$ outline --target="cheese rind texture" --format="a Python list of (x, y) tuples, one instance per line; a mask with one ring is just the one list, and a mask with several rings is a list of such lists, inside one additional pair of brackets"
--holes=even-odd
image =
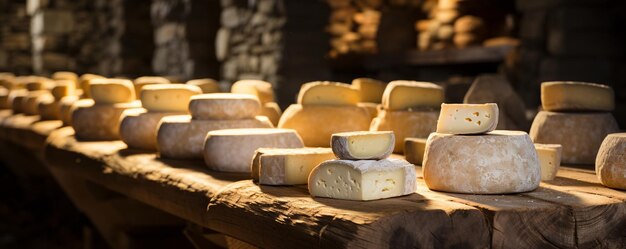
[(595, 162), (596, 166), (595, 170), (599, 180), (604, 185), (611, 188), (626, 190), (626, 133), (616, 133), (610, 134), (604, 139), (600, 148)]
[(218, 93), (212, 94), (203, 94), (192, 96), (189, 105), (189, 111), (194, 119), (203, 120), (229, 120), (250, 119), (260, 114), (261, 109), (260, 103), (256, 97), (246, 94)]
[(275, 129), (233, 129), (217, 130), (209, 132), (204, 143), (204, 159), (207, 166), (212, 170), (226, 172), (245, 172), (250, 173), (250, 163), (254, 156), (256, 150), (263, 147), (274, 148), (299, 148), (304, 147), (302, 140), (295, 130), (287, 129)]
[(174, 112), (151, 112), (143, 108), (135, 108), (133, 109), (128, 109), (123, 112), (120, 119), (120, 134), (121, 140), (131, 148), (155, 151), (156, 149), (156, 136), (158, 124), (164, 116), (183, 115), (186, 113)]
[(543, 109), (547, 111), (613, 111), (615, 107), (614, 92), (612, 88), (608, 86), (594, 83), (576, 82), (545, 82), (541, 84), (541, 100)]
[(209, 131), (224, 129), (249, 128), (272, 128), (273, 126), (266, 117), (260, 116), (251, 119), (231, 120), (195, 120), (189, 115), (183, 115), (179, 116), (171, 116), (163, 117), (158, 125), (157, 132), (157, 151), (160, 156), (165, 158), (182, 159), (203, 159), (203, 148), (206, 136)]
[(110, 105), (101, 105), (97, 104), (91, 105), (73, 105), (71, 112), (71, 125), (75, 131), (75, 134), (78, 139), (93, 141), (102, 141), (119, 140), (119, 124), (121, 115), (124, 110), (131, 108), (140, 108), (140, 102), (132, 102)]
[(308, 182), (309, 193), (315, 197), (324, 197), (337, 199), (354, 200), (374, 200), (394, 197), (411, 194), (416, 191), (416, 177), (415, 166), (404, 160), (396, 159), (384, 159), (380, 160), (360, 160), (356, 161), (348, 160), (332, 160), (324, 162), (314, 168), (309, 177)]
[(295, 149), (268, 149), (263, 151), (259, 158), (259, 183), (266, 185), (288, 185), (307, 184), (308, 178), (311, 171), (322, 162), (329, 160), (335, 159), (335, 156), (330, 148), (297, 148)]
[(439, 111), (391, 111), (383, 110), (379, 112), (379, 116), (371, 121), (370, 131), (394, 131), (396, 142), (394, 148), (394, 153), (404, 153), (404, 139), (410, 137), (427, 138), (430, 134), (430, 133), (435, 131), (437, 126), (437, 119), (439, 115)]
[(404, 151), (405, 159), (409, 162), (415, 165), (423, 165), (423, 160), (427, 139), (425, 138), (405, 138), (404, 143)]
[(135, 98), (135, 91), (132, 82), (128, 80), (118, 79), (92, 79), (89, 85), (91, 98), (95, 101), (96, 104), (112, 104), (125, 103), (132, 102)]
[(198, 79), (190, 80), (186, 82), (187, 85), (191, 85), (199, 87), (201, 89), (202, 93), (216, 93), (220, 92), (220, 90), (218, 82), (212, 79), (208, 78), (203, 78), (205, 79)]
[(360, 96), (359, 91), (353, 88), (348, 84), (336, 82), (331, 82), (319, 81), (317, 82), (310, 82), (302, 85), (298, 96), (297, 103), (303, 105), (336, 105), (340, 106), (344, 105), (351, 106), (356, 106), (359, 101), (360, 103)]
[(284, 112), (280, 119), (278, 127), (292, 129), (296, 130), (302, 138), (306, 146), (311, 147), (330, 147), (330, 141), (333, 133), (353, 131), (367, 131), (370, 123), (369, 112), (365, 108), (354, 106), (309, 105), (305, 106), (297, 104), (291, 104)]
[(387, 86), (382, 97), (382, 105), (384, 110), (405, 110), (428, 107), (435, 108), (439, 108), (444, 101), (445, 97), (443, 88), (433, 83), (412, 81), (392, 81)]
[(437, 126), (437, 133), (460, 134), (477, 134), (489, 132), (495, 130), (498, 122), (498, 117), (499, 113), (497, 104), (491, 103), (486, 104), (442, 104)]
[(156, 84), (144, 86), (140, 94), (140, 98), (142, 103), (143, 108), (144, 108), (151, 112), (179, 112), (186, 113), (188, 112), (189, 104), (191, 97), (195, 95), (201, 94), (201, 89), (195, 86), (180, 84)]
[(541, 181), (547, 181), (552, 180), (555, 178), (559, 168), (561, 159), (562, 147), (560, 144), (535, 144), (535, 148), (537, 152), (540, 164), (541, 170)]
[(265, 81), (259, 80), (240, 80), (232, 84), (231, 91), (232, 93), (245, 94), (249, 94), (257, 97), (262, 104), (270, 102), (274, 102), (274, 94), (273, 89), (271, 83)]
[(603, 140), (608, 134), (618, 132), (619, 128), (615, 119), (611, 113), (565, 113), (541, 111), (536, 116), (532, 124), (529, 134), (535, 143), (550, 144), (562, 144), (562, 163), (569, 164), (594, 164), (598, 150)]
[(497, 130), (483, 135), (455, 135), (439, 133), (432, 133), (428, 139), (422, 168), (424, 180), (428, 187), (433, 190), (457, 193), (480, 194), (498, 194), (515, 193), (531, 191), (538, 187), (541, 179), (541, 172), (538, 157), (531, 139), (526, 132)]
[(348, 160), (378, 160), (386, 158), (392, 153), (395, 143), (395, 137), (392, 131), (359, 131), (355, 132), (334, 133), (331, 138), (331, 144), (332, 150), (339, 159)]
[(375, 79), (367, 78), (357, 78), (352, 81), (352, 87), (358, 90), (360, 95), (360, 102), (382, 103), (382, 96), (386, 86), (386, 83)]

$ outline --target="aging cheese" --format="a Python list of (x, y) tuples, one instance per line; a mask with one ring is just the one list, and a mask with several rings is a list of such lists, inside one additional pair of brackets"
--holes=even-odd
[(541, 100), (543, 109), (547, 111), (613, 111), (615, 107), (614, 94), (613, 89), (608, 86), (599, 84), (579, 82), (545, 82), (541, 84)]
[(10, 109), (9, 96), (10, 93), (8, 89), (4, 88), (0, 88), (0, 109)]
[(395, 137), (392, 131), (357, 131), (355, 132), (345, 132), (332, 134), (331, 141), (332, 150), (339, 159), (348, 160), (378, 160), (386, 158), (392, 153), (395, 143)]
[(409, 162), (415, 165), (423, 165), (423, 160), (427, 139), (423, 138), (405, 138), (404, 143), (404, 151), (405, 159)]
[(96, 104), (112, 104), (125, 103), (132, 102), (135, 98), (135, 91), (132, 84), (131, 80), (117, 79), (92, 79), (89, 85), (91, 98), (95, 101)]
[(79, 100), (78, 96), (69, 96), (62, 98), (59, 102), (59, 106), (60, 120), (62, 121), (64, 126), (68, 126), (71, 125), (71, 110), (73, 105), (75, 104), (78, 106), (90, 106), (94, 104), (93, 100), (91, 99), (87, 99)]
[(367, 109), (370, 115), (371, 119), (374, 119), (378, 115), (380, 104), (374, 103), (365, 102), (361, 102), (357, 104), (358, 107), (362, 107)]
[(428, 137), (430, 133), (435, 131), (437, 126), (437, 119), (439, 115), (439, 111), (393, 111), (381, 110), (377, 118), (373, 119), (370, 127), (370, 131), (393, 131), (395, 135), (396, 143), (394, 147), (394, 153), (403, 153), (404, 149), (404, 139), (408, 137), (413, 137), (424, 138)]
[(57, 80), (68, 80), (73, 82), (73, 83), (77, 81), (78, 79), (77, 73), (65, 71), (60, 71), (58, 72), (54, 72), (56, 73), (52, 74), (52, 79)]
[(495, 130), (498, 122), (498, 106), (492, 102), (487, 104), (442, 104), (437, 126), (437, 133), (460, 134), (479, 134)]
[(137, 96), (138, 99), (144, 86), (156, 84), (170, 84), (169, 80), (163, 77), (153, 76), (141, 76), (143, 77), (136, 78), (133, 82), (134, 90)]
[(189, 110), (194, 119), (205, 120), (229, 120), (248, 119), (253, 118), (259, 114), (261, 110), (261, 106), (259, 101), (256, 97), (246, 94), (220, 93), (215, 93), (211, 94), (202, 94), (191, 97), (191, 100), (189, 104)]
[(265, 81), (259, 80), (241, 80), (234, 83), (231, 88), (231, 93), (244, 94), (249, 94), (257, 97), (262, 104), (270, 102), (274, 102), (274, 94), (273, 89), (271, 83)]
[(136, 108), (140, 107), (140, 102), (132, 102), (130, 103), (124, 103), (108, 105), (95, 104), (90, 106), (82, 103), (79, 105), (73, 105), (71, 112), (71, 126), (74, 128), (76, 137), (81, 140), (98, 141), (107, 141), (120, 139), (119, 132), (119, 124), (121, 115), (124, 110), (131, 108)]
[(12, 111), (15, 114), (24, 112), (23, 111), (23, 102), (26, 97), (28, 93), (28, 91), (21, 89), (19, 90), (12, 90), (9, 94), (8, 101), (10, 104)]
[(375, 200), (411, 194), (416, 191), (416, 174), (414, 165), (399, 159), (384, 159), (382, 160), (360, 160), (356, 161), (346, 160), (333, 160), (327, 161), (314, 168), (309, 177), (308, 182), (309, 193), (313, 196), (318, 197), (325, 197), (337, 199), (356, 200)]
[(562, 144), (562, 162), (569, 164), (594, 164), (598, 150), (603, 140), (608, 134), (618, 132), (619, 130), (616, 120), (610, 113), (565, 113), (542, 111), (538, 113), (533, 122), (530, 131), (530, 136), (535, 143), (550, 144)]
[(204, 159), (207, 166), (211, 169), (216, 171), (231, 172), (246, 172), (250, 173), (250, 163), (254, 156), (256, 150), (263, 147), (268, 148), (299, 148), (304, 147), (302, 140), (295, 130), (289, 129), (269, 129), (231, 129), (210, 131), (207, 136), (204, 146)]
[(266, 117), (260, 116), (251, 119), (233, 120), (193, 120), (190, 115), (182, 115), (178, 116), (169, 116), (163, 117), (158, 125), (157, 132), (157, 149), (158, 153), (161, 157), (179, 159), (201, 159), (203, 156), (203, 147), (206, 136), (209, 131), (224, 129), (249, 128), (272, 128), (272, 125)]
[(305, 145), (309, 147), (330, 147), (330, 140), (333, 133), (352, 131), (363, 131), (368, 130), (370, 119), (367, 109), (355, 106), (304, 105), (292, 104), (285, 111), (281, 117), (278, 127), (281, 128), (295, 129), (302, 137)]
[(360, 97), (360, 101), (362, 102), (381, 103), (382, 96), (386, 86), (386, 83), (375, 79), (367, 78), (357, 78), (352, 81), (352, 86), (359, 91)]
[(351, 88), (349, 84), (334, 82), (310, 82), (302, 85), (298, 97), (297, 103), (303, 105), (341, 105), (356, 106), (359, 101), (360, 103), (360, 96), (358, 90)]
[(432, 133), (428, 139), (422, 167), (424, 180), (428, 187), (433, 190), (458, 193), (479, 194), (498, 194), (515, 193), (531, 191), (538, 187), (541, 179), (541, 172), (538, 157), (531, 139), (526, 132), (497, 130), (483, 135), (457, 135), (438, 133)]
[(39, 110), (38, 106), (41, 100), (51, 100), (55, 99), (53, 97), (48, 91), (44, 90), (40, 90), (38, 91), (33, 91), (29, 92), (22, 102), (22, 112), (27, 115), (37, 115), (39, 114)]
[(61, 80), (63, 81), (57, 81), (56, 85), (51, 89), (51, 93), (57, 101), (66, 96), (73, 95), (74, 95), (75, 84), (73, 82), (65, 80)]
[(259, 115), (266, 116), (271, 121), (273, 125), (277, 126), (279, 121), (282, 114), (282, 112), (280, 108), (276, 102), (268, 102), (262, 105), (261, 111)]
[(60, 109), (59, 102), (54, 100), (53, 98), (44, 98), (39, 101), (38, 106), (38, 113), (40, 116), (42, 120), (59, 120), (60, 118)]
[(188, 112), (189, 104), (191, 97), (195, 95), (201, 94), (201, 89), (196, 86), (180, 84), (154, 84), (144, 86), (140, 94), (141, 103), (144, 108), (151, 112), (182, 112), (183, 114)]
[(283, 149), (264, 149), (259, 159), (259, 173), (259, 183), (266, 185), (288, 185), (307, 184), (309, 175), (312, 170), (321, 163), (328, 160), (335, 159), (335, 156), (330, 148), (305, 148)]
[(596, 173), (602, 184), (608, 187), (626, 190), (626, 133), (615, 133), (613, 134), (609, 134), (604, 140), (600, 148), (595, 162), (596, 164)]
[(560, 166), (562, 147), (560, 144), (535, 144), (535, 148), (537, 152), (540, 164), (541, 170), (541, 180), (546, 181), (553, 180), (556, 176), (558, 170)]
[(86, 98), (91, 98), (90, 91), (90, 85), (92, 80), (97, 79), (105, 79), (105, 77), (93, 74), (84, 74), (86, 75), (82, 75), (80, 81), (80, 87), (83, 91), (83, 97)]
[(174, 112), (151, 112), (143, 108), (135, 108), (133, 109), (128, 109), (123, 112), (120, 119), (120, 134), (121, 140), (125, 142), (130, 148), (149, 150), (156, 151), (157, 129), (158, 125), (161, 119), (166, 116), (183, 115), (186, 113)]
[(383, 110), (401, 110), (418, 109), (426, 107), (439, 108), (444, 101), (445, 97), (443, 88), (435, 84), (427, 82), (405, 81), (392, 81), (387, 86), (383, 94), (382, 101)]
[(190, 80), (186, 82), (187, 85), (191, 85), (199, 87), (201, 89), (202, 93), (216, 93), (220, 92), (219, 83), (216, 81), (212, 79), (208, 78), (203, 78), (205, 79), (198, 79)]

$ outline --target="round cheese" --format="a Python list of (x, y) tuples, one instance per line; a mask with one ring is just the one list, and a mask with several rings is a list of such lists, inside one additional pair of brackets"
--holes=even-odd
[(154, 84), (144, 86), (140, 93), (141, 97), (142, 106), (150, 112), (180, 112), (187, 113), (191, 97), (198, 94), (201, 94), (201, 90), (198, 86), (179, 84)]
[(78, 78), (77, 74), (73, 72), (64, 71), (60, 71), (52, 74), (52, 79), (57, 80), (68, 80), (74, 82), (75, 82), (79, 79)]
[(153, 76), (141, 76), (143, 77), (136, 78), (133, 82), (134, 90), (137, 96), (138, 99), (144, 86), (148, 85), (159, 84), (167, 84), (171, 83), (169, 80), (163, 77)]
[(132, 102), (130, 103), (124, 103), (108, 105), (95, 104), (90, 106), (81, 104), (82, 105), (73, 105), (71, 112), (71, 125), (75, 131), (75, 135), (78, 139), (94, 141), (107, 141), (120, 139), (119, 134), (119, 124), (121, 115), (124, 110), (131, 108), (136, 108), (140, 107), (140, 102)]
[(415, 108), (421, 108), (426, 107), (439, 108), (444, 101), (445, 97), (443, 88), (433, 83), (426, 82), (406, 81), (393, 81), (388, 84), (382, 96), (382, 105), (384, 110), (409, 110)]
[(545, 82), (541, 84), (541, 100), (543, 109), (547, 111), (613, 111), (615, 107), (614, 94), (613, 89), (608, 86), (599, 84), (579, 82)]
[(395, 142), (394, 153), (404, 153), (404, 139), (408, 137), (427, 138), (431, 132), (436, 130), (439, 111), (391, 111), (383, 110), (379, 112), (378, 117), (372, 120), (370, 128), (371, 131), (393, 131), (396, 139)]
[(108, 104), (127, 103), (135, 100), (135, 91), (131, 81), (122, 79), (92, 79), (89, 85), (91, 98), (95, 101), (96, 104)]
[[(92, 106), (94, 103), (92, 99), (87, 99), (79, 100), (78, 96), (68, 96), (63, 98), (59, 101), (59, 107), (60, 119), (63, 123), (64, 127), (65, 126), (71, 125), (71, 111), (72, 107), (75, 103), (78, 105)], [(81, 103), (76, 103), (79, 102)]]
[(595, 162), (596, 166), (596, 173), (601, 183), (608, 187), (626, 190), (626, 133), (614, 133), (607, 136), (602, 143)]
[(73, 95), (74, 95), (75, 83), (71, 81), (65, 80), (59, 80), (61, 81), (57, 81), (55, 86), (51, 89), (51, 93), (57, 101), (66, 96)]
[(39, 110), (38, 106), (41, 100), (54, 100), (54, 98), (48, 91), (44, 90), (38, 90), (40, 91), (35, 91), (29, 92), (22, 102), (22, 110), (24, 114), (29, 115), (37, 115), (39, 114)]
[(533, 122), (529, 134), (535, 143), (550, 144), (562, 144), (562, 162), (569, 164), (594, 164), (598, 150), (604, 138), (610, 133), (614, 133), (619, 131), (617, 123), (614, 117), (609, 113), (563, 113), (543, 111), (538, 113)]
[(303, 105), (342, 105), (355, 106), (360, 100), (360, 95), (358, 90), (353, 88), (348, 84), (336, 82), (327, 82), (319, 81), (317, 82), (310, 82), (302, 85), (298, 96), (297, 103)]
[(193, 96), (189, 104), (189, 111), (194, 119), (205, 120), (226, 120), (249, 119), (253, 118), (260, 113), (261, 107), (259, 100), (255, 97), (248, 94), (218, 93), (211, 94), (204, 94)]
[(156, 136), (158, 124), (163, 117), (168, 116), (185, 114), (186, 113), (174, 112), (151, 112), (143, 108), (135, 108), (133, 109), (128, 109), (123, 112), (120, 119), (120, 129), (119, 133), (122, 141), (123, 141), (131, 148), (156, 151)]
[(203, 78), (205, 79), (198, 79), (190, 80), (186, 82), (187, 85), (191, 85), (199, 87), (202, 91), (202, 93), (216, 93), (220, 92), (219, 83), (216, 81), (212, 79), (208, 78)]
[(39, 101), (38, 106), (38, 112), (42, 120), (59, 120), (60, 118), (60, 103), (52, 98), (44, 98)]
[(281, 114), (282, 116), (282, 112), (280, 108), (276, 102), (268, 102), (262, 105), (261, 111), (259, 115), (268, 117), (269, 120), (277, 127)]
[(273, 89), (271, 83), (265, 81), (259, 80), (241, 80), (234, 83), (231, 88), (232, 93), (244, 94), (248, 94), (256, 96), (262, 104), (263, 103), (274, 102), (274, 94)]
[(533, 143), (527, 133), (520, 131), (512, 131), (496, 130), (483, 135), (456, 135), (437, 133), (432, 133), (428, 138), (422, 167), (424, 180), (428, 187), (433, 190), (458, 193), (481, 194), (498, 194), (515, 193), (531, 191), (538, 187), (541, 179), (541, 174), (539, 162)]

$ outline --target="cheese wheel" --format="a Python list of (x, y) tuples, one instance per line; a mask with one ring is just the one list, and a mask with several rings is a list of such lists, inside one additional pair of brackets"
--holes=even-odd
[(272, 125), (266, 117), (260, 116), (251, 119), (231, 120), (192, 120), (191, 116), (187, 115), (169, 116), (163, 117), (158, 125), (157, 132), (157, 150), (159, 155), (164, 158), (185, 159), (200, 159), (204, 156), (202, 151), (205, 139), (208, 132), (214, 130), (244, 128), (272, 128)]
[(254, 156), (256, 150), (263, 147), (276, 148), (299, 148), (304, 147), (302, 140), (295, 130), (287, 129), (258, 129), (231, 129), (210, 131), (207, 136), (204, 146), (204, 159), (207, 166), (211, 169), (216, 171), (231, 172), (245, 172), (250, 173), (250, 163)]
[(354, 200), (372, 200), (388, 198), (411, 194), (416, 191), (416, 174), (414, 165), (411, 164), (404, 160), (396, 159), (385, 159), (381, 160), (330, 160), (322, 163), (312, 170), (308, 180), (308, 185), (309, 193), (315, 197), (324, 197), (337, 199)]
[(382, 96), (386, 86), (386, 83), (375, 79), (367, 78), (357, 78), (352, 81), (352, 86), (359, 91), (360, 97), (360, 101), (362, 102), (381, 103), (382, 99)]
[(132, 102), (135, 98), (135, 91), (131, 81), (122, 79), (92, 79), (89, 85), (91, 98), (95, 101), (96, 104), (110, 104), (125, 103)]
[(183, 112), (183, 114), (188, 112), (189, 103), (192, 96), (199, 94), (201, 94), (201, 89), (196, 86), (180, 84), (155, 84), (144, 86), (140, 94), (141, 95), (140, 99), (144, 108), (151, 112)]
[(381, 106), (379, 105), (381, 104), (365, 102), (361, 102), (357, 104), (358, 107), (362, 107), (367, 109), (370, 115), (371, 119), (373, 119), (377, 117)]
[(360, 103), (360, 97), (359, 92), (348, 84), (336, 82), (327, 82), (319, 81), (317, 82), (311, 82), (303, 84), (299, 92), (297, 103), (303, 105), (339, 105), (356, 106), (359, 101)]
[(354, 106), (305, 105), (291, 104), (285, 111), (281, 117), (278, 127), (296, 130), (303, 140), (305, 145), (309, 147), (330, 147), (330, 140), (333, 133), (353, 131), (367, 131), (369, 126), (370, 120), (369, 112), (365, 108)]
[(427, 139), (423, 138), (405, 138), (404, 143), (404, 151), (405, 159), (409, 162), (415, 165), (423, 165), (423, 160)]
[(433, 108), (439, 108), (444, 101), (445, 97), (443, 88), (433, 83), (412, 81), (392, 81), (387, 86), (383, 94), (382, 101), (383, 110), (407, 110), (426, 107)]
[(189, 110), (194, 119), (203, 120), (231, 120), (248, 119), (253, 118), (259, 114), (261, 110), (261, 106), (259, 101), (256, 97), (246, 94), (220, 93), (214, 93), (212, 94), (204, 94), (193, 96), (189, 104)]
[(170, 84), (171, 82), (167, 79), (163, 77), (153, 76), (141, 76), (143, 77), (136, 78), (133, 82), (134, 90), (137, 96), (138, 99), (144, 86), (148, 85), (159, 84)]
[(45, 90), (41, 90), (37, 91), (33, 91), (29, 92), (22, 102), (22, 112), (27, 115), (38, 115), (39, 113), (39, 108), (38, 108), (40, 101), (45, 100), (54, 100), (53, 96), (47, 91)]
[(13, 114), (22, 113), (23, 101), (26, 97), (28, 93), (28, 91), (24, 89), (20, 89), (18, 90), (13, 90), (9, 92), (8, 101), (12, 110)]
[(612, 88), (608, 86), (599, 84), (580, 82), (545, 82), (541, 84), (541, 100), (543, 109), (547, 111), (613, 111), (615, 107), (614, 93)]
[(437, 124), (437, 132), (441, 133), (456, 134), (477, 134), (494, 131), (498, 123), (498, 107), (495, 103), (481, 104), (444, 104), (441, 105), (441, 110)]
[(311, 171), (322, 162), (329, 160), (335, 159), (335, 156), (330, 148), (290, 148), (286, 149), (278, 148), (261, 148), (254, 153), (258, 153), (261, 150), (259, 158), (258, 168), (252, 168), (253, 172), (256, 170), (259, 177), (257, 179), (261, 185), (288, 185), (307, 184), (308, 178)]
[(10, 109), (9, 96), (9, 90), (5, 88), (0, 88), (0, 109)]
[(91, 98), (90, 91), (90, 85), (92, 80), (95, 79), (105, 79), (105, 77), (99, 75), (91, 74), (85, 74), (81, 76), (80, 81), (80, 87), (76, 87), (83, 90), (83, 97), (87, 98)]
[(609, 134), (604, 140), (600, 148), (595, 162), (596, 166), (595, 170), (599, 180), (604, 185), (611, 188), (626, 190), (626, 162), (625, 158), (626, 146), (626, 133), (615, 133), (613, 134)]
[(51, 93), (57, 101), (66, 96), (73, 95), (74, 95), (75, 83), (71, 81), (65, 80), (59, 80), (61, 81), (57, 81), (55, 86), (51, 89)]
[(41, 78), (35, 78), (35, 80), (28, 82), (25, 83), (25, 88), (29, 91), (34, 91), (45, 90), (47, 85), (45, 80)]
[(564, 113), (541, 111), (536, 116), (532, 124), (529, 134), (535, 143), (550, 144), (562, 144), (562, 162), (569, 164), (594, 164), (598, 150), (603, 140), (608, 134), (618, 132), (619, 130), (616, 120), (610, 113)]
[(59, 109), (60, 115), (60, 119), (63, 123), (64, 126), (68, 126), (71, 125), (71, 118), (72, 114), (71, 112), (73, 105), (82, 106), (90, 106), (94, 104), (93, 100), (91, 99), (87, 99), (79, 100), (78, 96), (68, 96), (63, 98), (59, 101), (60, 111)]
[(216, 81), (212, 79), (208, 78), (203, 78), (205, 79), (198, 79), (190, 80), (186, 82), (187, 85), (191, 85), (199, 87), (201, 89), (202, 93), (216, 93), (220, 92), (219, 83)]
[(78, 80), (78, 76), (77, 74), (73, 72), (64, 71), (60, 71), (52, 74), (52, 79), (57, 80), (68, 80), (74, 83)]
[(52, 98), (44, 98), (39, 101), (38, 106), (38, 112), (42, 120), (59, 120), (60, 118), (60, 103)]
[(512, 131), (496, 130), (483, 135), (457, 135), (438, 133), (432, 133), (428, 139), (422, 167), (424, 180), (428, 187), (433, 190), (457, 193), (480, 194), (501, 194), (525, 192), (534, 190), (539, 186), (541, 175), (538, 157), (533, 144), (527, 133), (520, 131)]
[(541, 181), (547, 181), (552, 180), (555, 178), (559, 168), (561, 159), (562, 147), (560, 144), (537, 144), (536, 142), (535, 146), (540, 164), (541, 170)]
[(408, 137), (413, 137), (424, 138), (428, 137), (430, 133), (436, 131), (437, 119), (439, 115), (439, 111), (393, 111), (381, 110), (378, 117), (372, 120), (370, 128), (371, 131), (393, 131), (395, 135), (396, 141), (394, 148), (394, 153), (403, 153), (404, 149), (404, 139)]
[(89, 106), (82, 102), (81, 105), (73, 105), (71, 112), (71, 126), (74, 128), (76, 137), (81, 140), (96, 141), (102, 141), (119, 140), (119, 124), (121, 115), (124, 110), (131, 108), (136, 108), (140, 107), (140, 102), (132, 102), (130, 103), (124, 103), (109, 105), (94, 104)]
[(262, 105), (261, 111), (259, 115), (268, 117), (268, 118), (272, 123), (273, 125), (277, 126), (279, 121), (282, 114), (282, 112), (279, 106), (276, 102), (268, 102)]
[(386, 158), (392, 153), (395, 143), (395, 137), (392, 131), (358, 131), (356, 132), (345, 132), (332, 134), (331, 141), (332, 150), (339, 159), (348, 160), (378, 160)]
[(135, 108), (133, 109), (128, 109), (123, 112), (120, 118), (120, 129), (119, 133), (122, 141), (126, 143), (131, 148), (149, 150), (155, 151), (157, 146), (156, 147), (157, 128), (159, 123), (164, 116), (183, 115), (186, 113), (174, 112), (151, 112), (143, 108)]
[(270, 102), (274, 102), (274, 94), (273, 89), (271, 83), (265, 81), (259, 80), (240, 80), (232, 84), (231, 91), (232, 93), (243, 94), (249, 94), (257, 97), (262, 104)]

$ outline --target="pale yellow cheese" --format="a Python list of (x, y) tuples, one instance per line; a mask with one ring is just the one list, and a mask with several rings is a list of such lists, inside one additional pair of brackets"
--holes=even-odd
[[(73, 104), (71, 111), (71, 125), (75, 131), (75, 136), (79, 139), (93, 141), (107, 141), (120, 139), (119, 132), (119, 124), (121, 115), (125, 109), (140, 107), (140, 102), (136, 102), (122, 103), (106, 105), (100, 104), (95, 104), (90, 106), (85, 103), (79, 105)], [(92, 93), (94, 89), (92, 88)]]
[(612, 88), (608, 86), (599, 84), (580, 82), (545, 82), (541, 84), (541, 100), (543, 109), (547, 111), (613, 111), (615, 107), (614, 93)]
[(105, 77), (99, 75), (91, 74), (85, 74), (81, 76), (80, 81), (80, 87), (76, 87), (83, 90), (83, 97), (87, 98), (91, 98), (90, 91), (90, 84), (92, 80), (97, 79), (105, 79)]
[(558, 170), (560, 166), (562, 147), (560, 144), (535, 144), (535, 148), (537, 152), (540, 165), (541, 169), (541, 180), (546, 181), (553, 180), (556, 176)]
[(62, 98), (59, 102), (59, 107), (60, 119), (63, 123), (64, 127), (65, 126), (71, 125), (71, 113), (72, 107), (74, 104), (86, 106), (90, 106), (94, 104), (93, 100), (91, 99), (87, 99), (79, 100), (79, 96), (67, 96)]
[(313, 168), (317, 166), (321, 163), (328, 160), (335, 159), (335, 156), (330, 148), (263, 148), (256, 151), (255, 153), (262, 151), (258, 159), (258, 164), (259, 168), (252, 168), (253, 174), (256, 169), (258, 177), (259, 184), (270, 185), (288, 185), (307, 184), (308, 177)]
[(441, 109), (437, 125), (437, 132), (441, 133), (456, 134), (479, 134), (495, 130), (498, 122), (498, 107), (495, 103), (481, 104), (444, 104), (441, 105)]
[(41, 100), (52, 100), (54, 99), (52, 95), (46, 90), (40, 90), (36, 91), (30, 91), (22, 101), (22, 105), (21, 109), (24, 114), (29, 115), (37, 115), (39, 114), (39, 110), (38, 106)]
[(140, 95), (142, 88), (147, 85), (160, 84), (170, 84), (171, 82), (167, 79), (163, 77), (153, 76), (141, 76), (143, 77), (136, 78), (133, 82), (134, 90), (137, 96), (138, 99)]
[(367, 109), (370, 115), (371, 119), (372, 119), (376, 118), (381, 107), (381, 105), (377, 103), (364, 102), (360, 102), (356, 105), (359, 107), (362, 107)]
[(57, 101), (66, 96), (73, 95), (74, 95), (75, 83), (71, 81), (67, 80), (61, 80), (57, 81), (55, 86), (51, 89), (51, 93)]
[(208, 78), (203, 78), (205, 79), (198, 79), (190, 80), (186, 82), (187, 85), (191, 85), (199, 87), (202, 91), (202, 93), (216, 93), (220, 92), (219, 83), (216, 81), (212, 79)]
[(268, 102), (262, 105), (261, 111), (259, 115), (268, 117), (274, 126), (277, 126), (279, 121), (282, 114), (282, 112), (279, 106), (276, 102)]
[(132, 109), (128, 109), (123, 112), (120, 118), (120, 130), (119, 132), (121, 140), (123, 141), (131, 148), (141, 149), (154, 151), (156, 150), (157, 128), (160, 121), (163, 117), (175, 115), (183, 115), (186, 113), (174, 112), (151, 112), (143, 108), (134, 108)]
[(612, 188), (626, 190), (626, 162), (625, 158), (626, 144), (626, 133), (616, 133), (610, 134), (603, 141), (596, 158), (595, 165), (595, 170), (598, 178), (603, 185)]
[(189, 104), (191, 97), (195, 95), (201, 94), (201, 90), (198, 86), (179, 84), (154, 84), (152, 85), (147, 85), (142, 88), (140, 95), (143, 108), (144, 108), (151, 112), (181, 112), (186, 113), (188, 112)]
[(265, 81), (259, 80), (240, 80), (232, 84), (231, 91), (232, 93), (243, 94), (249, 94), (257, 97), (262, 104), (270, 102), (275, 102), (273, 89), (271, 83)]
[(353, 88), (348, 84), (335, 82), (325, 82), (320, 81), (316, 82), (311, 82), (303, 84), (299, 92), (297, 103), (303, 105), (339, 105), (356, 106), (360, 99), (359, 91)]
[(331, 141), (332, 150), (339, 159), (348, 160), (378, 160), (386, 158), (393, 152), (395, 141), (394, 133), (390, 131), (359, 131), (355, 132), (345, 132), (332, 134)]
[(95, 101), (96, 104), (108, 104), (127, 103), (132, 102), (135, 98), (135, 91), (132, 83), (130, 80), (118, 79), (91, 79), (89, 85), (91, 98)]
[(249, 119), (259, 115), (261, 108), (259, 100), (254, 96), (247, 94), (221, 93), (213, 93), (211, 94), (203, 94), (192, 96), (189, 105), (189, 110), (194, 119), (207, 120), (226, 120)]
[(64, 71), (60, 71), (52, 74), (52, 79), (57, 80), (68, 80), (74, 83), (78, 80), (78, 76), (77, 74), (73, 72)]
[(383, 93), (386, 87), (386, 83), (375, 79), (367, 78), (357, 78), (352, 81), (352, 86), (359, 91), (360, 97), (360, 101), (362, 102), (381, 103)]
[(405, 159), (409, 162), (416, 165), (422, 165), (424, 156), (427, 139), (423, 138), (405, 138), (404, 143), (404, 151)]
[(394, 153), (403, 153), (404, 149), (404, 139), (408, 137), (413, 137), (424, 138), (428, 137), (430, 133), (435, 131), (437, 126), (437, 119), (439, 115), (439, 111), (434, 110), (428, 111), (391, 111), (383, 110), (379, 112), (379, 116), (371, 121), (370, 131), (393, 131), (395, 135), (396, 143), (394, 147)]
[(439, 108), (444, 101), (445, 97), (443, 88), (433, 83), (426, 82), (406, 81), (392, 81), (387, 86), (383, 94), (382, 101), (383, 110), (405, 110), (425, 108)]

